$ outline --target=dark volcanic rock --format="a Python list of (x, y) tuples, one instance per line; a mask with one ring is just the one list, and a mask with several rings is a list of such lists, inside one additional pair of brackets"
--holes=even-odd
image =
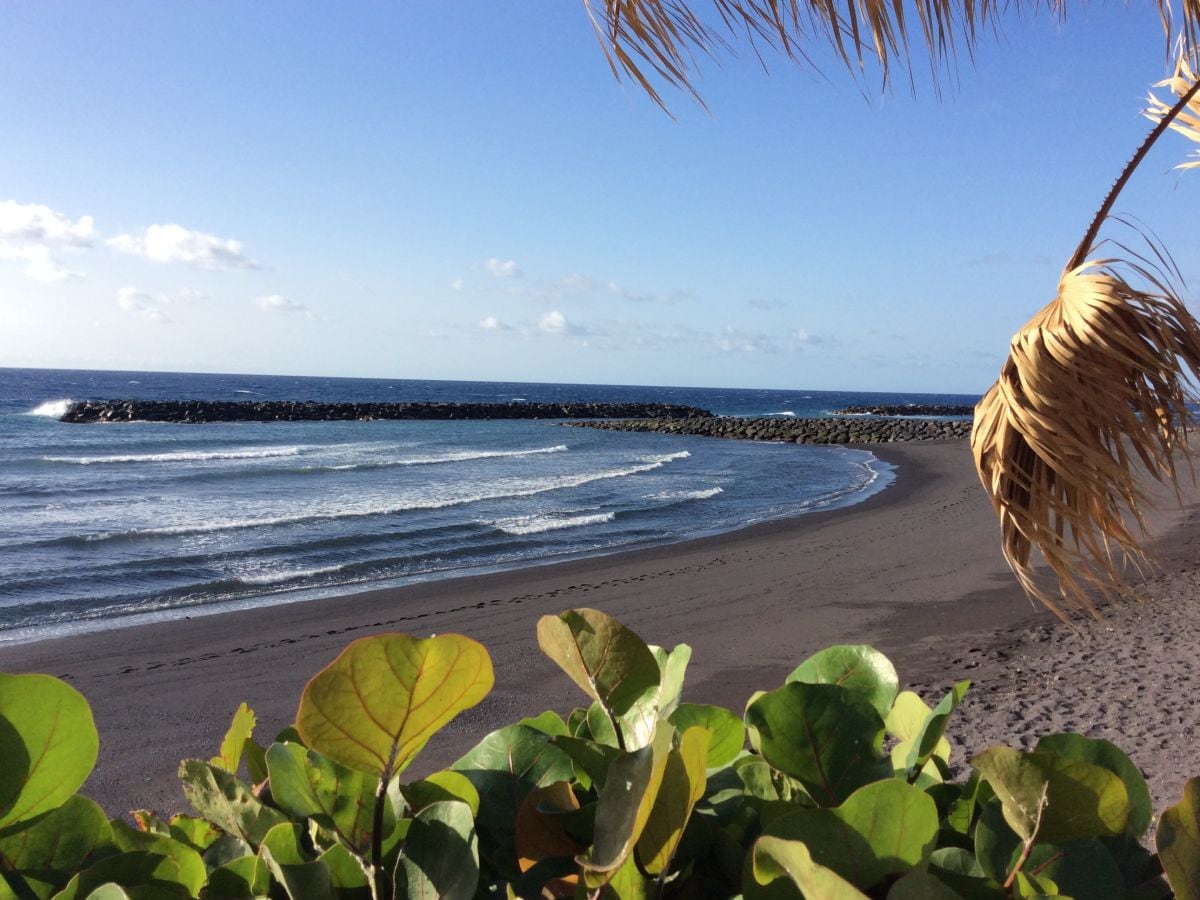
[(951, 440), (969, 437), (972, 423), (968, 421), (904, 418), (821, 418), (817, 419), (781, 418), (690, 417), (677, 419), (655, 418), (572, 422), (568, 425), (609, 430), (691, 435), (752, 440), (817, 444), (874, 443), (927, 440)]
[(254, 421), (321, 421), (421, 419), (607, 419), (633, 417), (669, 420), (675, 418), (711, 416), (710, 412), (694, 407), (657, 403), (611, 403), (595, 402), (541, 403), (521, 402), (499, 403), (436, 403), (432, 402), (348, 403), (305, 401), (225, 401), (193, 400), (177, 401), (105, 400), (73, 402), (60, 420), (69, 423), (123, 422), (137, 421), (183, 423)]
[(962, 405), (910, 404), (900, 405), (852, 406), (834, 411), (833, 415), (914, 416), (972, 416), (974, 412), (974, 407)]

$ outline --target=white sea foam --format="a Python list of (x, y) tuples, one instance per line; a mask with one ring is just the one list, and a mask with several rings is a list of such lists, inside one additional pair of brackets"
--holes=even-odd
[(766, 415), (774, 416), (791, 417), (795, 417), (796, 413), (792, 411), (788, 410), (783, 411), (767, 413)]
[(600, 524), (613, 521), (616, 513), (604, 513), (574, 516), (550, 515), (532, 515), (502, 519), (487, 523), (505, 533), (520, 536), (536, 534), (557, 530)]
[(161, 453), (100, 456), (66, 457), (50, 456), (42, 457), (43, 461), (47, 462), (83, 465), (106, 464), (141, 463), (201, 462), (208, 461), (264, 459), (296, 456), (300, 454), (303, 448), (296, 446), (289, 447), (258, 449), (250, 448), (221, 451), (180, 451)]
[(233, 393), (242, 394), (257, 394), (258, 392), (252, 390), (244, 389), (235, 389)]
[(629, 477), (658, 469), (678, 459), (690, 456), (687, 451), (644, 457), (639, 464), (623, 468), (538, 479), (513, 479), (495, 483), (495, 490), (461, 495), (416, 497), (400, 503), (364, 503), (355, 508), (347, 509), (340, 505), (335, 508), (316, 507), (306, 511), (270, 517), (227, 519), (198, 523), (102, 532), (82, 536), (82, 540), (89, 542), (161, 536), (199, 535), (252, 528), (282, 526), (399, 514), (411, 511), (433, 510), (494, 500), (529, 497), (549, 492), (574, 488), (599, 481)]
[(709, 499), (723, 493), (723, 488), (718, 486), (710, 488), (685, 491), (664, 491), (651, 495), (650, 499), (662, 501), (680, 501)]
[(73, 401), (69, 399), (58, 399), (44, 402), (28, 412), (29, 415), (48, 417), (59, 419), (66, 414), (70, 405)]
[(345, 569), (347, 565), (333, 565), (308, 569), (280, 570), (255, 574), (238, 574), (235, 579), (244, 584), (258, 586), (268, 585), (333, 573)]
[(526, 450), (498, 451), (455, 451), (437, 455), (321, 466), (310, 467), (314, 471), (335, 471), (429, 465), (497, 458), (514, 458), (564, 452), (569, 449), (565, 444)]

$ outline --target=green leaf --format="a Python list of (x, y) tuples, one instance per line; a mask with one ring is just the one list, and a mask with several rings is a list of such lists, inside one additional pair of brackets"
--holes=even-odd
[(136, 851), (122, 853), (102, 859), (73, 877), (64, 889), (55, 896), (55, 900), (83, 900), (104, 885), (113, 884), (129, 890), (146, 888), (142, 895), (161, 899), (191, 896), (186, 887), (179, 883), (179, 866), (174, 860), (156, 853)]
[(685, 644), (679, 644), (669, 652), (658, 646), (651, 646), (650, 649), (659, 665), (660, 671), (660, 683), (657, 700), (657, 710), (660, 718), (668, 719), (679, 705), (685, 680), (686, 669), (692, 655), (692, 648)]
[(201, 852), (205, 851), (209, 847), (221, 836), (221, 832), (216, 827), (206, 820), (176, 813), (168, 822), (168, 831), (169, 835)]
[(444, 900), (470, 900), (474, 897), (479, 877), (478, 844), (471, 810), (466, 804), (458, 801), (435, 802), (421, 810), (412, 823), (396, 871), (397, 896), (406, 896), (411, 898), (434, 897)]
[(206, 868), (200, 854), (192, 848), (167, 836), (135, 829), (120, 820), (114, 820), (110, 823), (115, 844), (122, 852), (149, 852), (168, 858), (176, 864), (179, 873), (171, 880), (183, 885), (191, 896), (197, 896), (206, 879)]
[(890, 773), (890, 765), (879, 756), (885, 730), (882, 719), (872, 704), (863, 696), (838, 685), (794, 682), (758, 697), (747, 709), (745, 723), (758, 731), (762, 755), (774, 767), (800, 781), (813, 799), (823, 806), (837, 806), (858, 788)]
[(612, 716), (618, 718), (626, 713), (647, 690), (659, 686), (661, 678), (659, 664), (645, 643), (636, 634), (608, 615), (597, 610), (585, 609), (566, 610), (558, 616), (543, 616), (537, 625), (538, 645), (548, 657), (560, 666), (569, 677)]
[(360, 857), (351, 852), (344, 844), (335, 844), (318, 857), (318, 861), (328, 869), (333, 887), (342, 895), (356, 892), (364, 897), (369, 896), (370, 880), (367, 863)]
[(1192, 778), (1185, 784), (1182, 797), (1179, 803), (1165, 810), (1161, 815), (1155, 839), (1156, 847), (1170, 886), (1179, 900), (1200, 900), (1200, 778)]
[(708, 743), (711, 733), (700, 727), (694, 727), (681, 734), (678, 748), (668, 751), (663, 777), (648, 818), (637, 841), (638, 856), (644, 870), (654, 876), (668, 870), (693, 810), (705, 791), (708, 747)]
[(764, 835), (756, 841), (751, 849), (752, 874), (756, 882), (766, 885), (782, 877), (788, 878), (805, 896), (825, 900), (868, 900), (865, 895), (835, 872), (816, 863), (803, 843)]
[(0, 673), (0, 760), (5, 761), (0, 767), (0, 832), (58, 807), (80, 788), (92, 770), (98, 754), (98, 737), (90, 708), (81, 694), (61, 680), (41, 674), (15, 675)]
[[(322, 828), (333, 834), (352, 851), (361, 855), (367, 852), (371, 844), (375, 799), (380, 779), (340, 765), (317, 751), (289, 743), (271, 745), (266, 754), (272, 796), (276, 805), (294, 818), (311, 818)], [(386, 816), (389, 811), (385, 805), (385, 832), (390, 832), (396, 821)]]
[(266, 895), (270, 885), (270, 872), (264, 860), (257, 855), (247, 855), (229, 861), (215, 868), (210, 872), (208, 883), (200, 896), (214, 900), (252, 900)]
[(1024, 753), (1005, 747), (995, 747), (973, 757), (972, 764), (991, 785), (1002, 803), (1005, 820), (1017, 835), (1028, 842), (1036, 839), (1049, 843), (1062, 843), (1076, 839), (1120, 834), (1125, 830), (1130, 804), (1125, 786), (1120, 778), (1101, 766), (1047, 752)]
[(867, 645), (836, 645), (820, 651), (809, 658), (788, 675), (785, 683), (834, 684), (844, 687), (867, 699), (883, 720), (891, 710), (899, 690), (899, 681), (893, 665), (882, 653)]
[(887, 895), (887, 900), (961, 900), (960, 895), (936, 877), (924, 871), (914, 871), (908, 873), (893, 884)]
[(571, 733), (567, 724), (557, 712), (547, 710), (535, 717), (528, 717), (520, 719), (518, 723), (535, 729), (553, 737), (566, 736)]
[(1153, 817), (1153, 809), (1150, 793), (1145, 779), (1126, 754), (1108, 741), (1088, 738), (1078, 734), (1064, 733), (1040, 738), (1036, 751), (1052, 752), (1062, 756), (1087, 762), (1097, 765), (1115, 774), (1124, 782), (1130, 802), (1130, 812), (1126, 827), (1128, 832), (1139, 838), (1144, 834)]
[(692, 727), (701, 727), (709, 731), (711, 735), (708, 747), (707, 767), (711, 769), (720, 767), (732, 762), (743, 749), (745, 742), (745, 726), (741, 719), (729, 710), (716, 706), (686, 703), (680, 703), (667, 720), (681, 733)]
[(923, 865), (935, 845), (938, 831), (938, 813), (934, 801), (922, 791), (899, 780), (887, 779), (861, 787), (839, 807), (832, 809), (801, 809), (777, 819), (767, 827), (766, 833), (772, 836), (804, 843), (814, 860), (864, 890), (874, 886), (890, 875), (906, 872)]
[(982, 871), (986, 877), (998, 883), (1002, 883), (1006, 880), (1012, 864), (1022, 845), (1021, 839), (1007, 824), (1003, 807), (999, 799), (994, 799), (984, 806), (974, 830), (975, 850), (975, 857)]
[(185, 797), (197, 813), (225, 831), (236, 836), (257, 847), (271, 829), (287, 821), (283, 814), (262, 804), (245, 785), (230, 773), (199, 760), (184, 760), (179, 771)]
[(301, 846), (303, 834), (299, 826), (293, 823), (283, 823), (272, 828), (265, 837), (258, 853), (273, 877), (284, 889), (288, 897), (297, 900), (332, 897), (333, 893), (332, 878), (328, 867), (324, 862), (310, 859)]
[(108, 883), (97, 888), (87, 895), (86, 900), (130, 900), (130, 896), (124, 889), (117, 885), (112, 883)]
[(401, 789), (411, 809), (415, 813), (436, 802), (455, 801), (464, 802), (470, 810), (473, 818), (479, 813), (480, 797), (470, 780), (460, 773), (448, 769), (433, 774), (424, 779), (410, 783)]
[(555, 737), (552, 744), (564, 751), (573, 760), (576, 776), (584, 787), (590, 787), (593, 783), (598, 790), (603, 788), (611, 764), (622, 752), (616, 748), (575, 737)]
[(612, 764), (607, 781), (600, 793), (596, 808), (593, 845), (580, 859), (581, 865), (590, 872), (605, 875), (616, 872), (630, 855), (648, 820), (664, 776), (673, 737), (671, 729), (659, 729), (652, 746), (621, 754)]
[(219, 755), (211, 759), (209, 763), (231, 773), (236, 774), (240, 765), (245, 744), (251, 739), (256, 722), (256, 716), (243, 701), (234, 715), (231, 724), (221, 744)]
[(483, 646), (461, 635), (445, 634), (423, 640), (403, 634), (386, 634), (357, 639), (304, 687), (295, 724), (306, 745), (348, 767), (386, 778), (403, 771), (430, 737), (459, 713), (479, 703), (491, 689), (494, 679), (491, 660)]
[[(951, 690), (939, 703), (925, 720), (913, 737), (906, 768), (910, 774), (923, 768), (933, 755), (941, 755), (945, 762), (949, 762), (949, 752), (944, 736), (949, 719), (960, 703), (971, 684), (968, 680), (955, 683)], [(944, 755), (937, 752), (944, 747)]]
[[(96, 851), (112, 843), (112, 832), (106, 816), (97, 804), (82, 796), (75, 795), (53, 811), (39, 818), (26, 827), (0, 839), (0, 870), (17, 871), (30, 878), (59, 887), (87, 863)], [(4, 889), (0, 878), (0, 897)]]
[(520, 877), (513, 828), (520, 807), (531, 790), (561, 781), (571, 781), (574, 773), (572, 758), (555, 744), (548, 734), (518, 723), (491, 733), (474, 748), (454, 763), (451, 768), (465, 776), (473, 785), (480, 798), (477, 826), (486, 838), (484, 843), (490, 850), (488, 860), (506, 880), (515, 881)]
[(1122, 897), (1126, 891), (1119, 866), (1098, 839), (1086, 839), (1067, 842), (1061, 845), (1039, 844), (1033, 848), (1022, 870), (1053, 882), (1060, 894), (1071, 897)]

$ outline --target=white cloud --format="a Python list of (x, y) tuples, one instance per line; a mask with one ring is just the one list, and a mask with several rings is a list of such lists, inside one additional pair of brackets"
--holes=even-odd
[(0, 202), (0, 239), (40, 244), (60, 243), (81, 247), (91, 246), (94, 234), (94, 219), (90, 216), (83, 216), (74, 223), (66, 216), (43, 205), (35, 204), (23, 204), (9, 200)]
[(512, 330), (510, 326), (503, 322), (493, 315), (485, 316), (479, 323), (479, 328), (488, 331), (507, 331)]
[(542, 333), (557, 335), (568, 334), (571, 330), (571, 326), (564, 314), (557, 310), (552, 310), (542, 317), (538, 322), (538, 328)]
[(171, 321), (161, 309), (154, 297), (131, 286), (119, 288), (117, 295), (117, 304), (123, 311), (154, 322), (167, 323)]
[(141, 256), (156, 262), (169, 263), (183, 263), (210, 270), (259, 268), (258, 263), (245, 254), (243, 242), (185, 228), (177, 224), (155, 224), (150, 226), (139, 236), (128, 233), (119, 235), (107, 241), (108, 245), (121, 252)]
[(308, 318), (314, 318), (314, 314), (307, 306), (289, 299), (279, 294), (272, 294), (253, 299), (255, 304), (265, 311), (275, 313), (301, 315)]
[(453, 280), (450, 284), (450, 288), (455, 291), (459, 291), (463, 290), (464, 282), (462, 278), (458, 278)]
[(0, 259), (25, 262), (25, 275), (43, 282), (54, 282), (78, 275), (58, 263), (52, 252), (54, 248), (84, 249), (91, 246), (95, 234), (93, 217), (84, 216), (73, 222), (70, 218), (44, 205), (19, 203), (11, 200), (0, 201)]
[(512, 260), (502, 260), (498, 258), (492, 257), (484, 261), (484, 269), (493, 276), (499, 278), (520, 278), (523, 274), (516, 261)]

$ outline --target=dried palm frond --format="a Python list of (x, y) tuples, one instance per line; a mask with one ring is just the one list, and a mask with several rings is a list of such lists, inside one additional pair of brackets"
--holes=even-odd
[[(862, 71), (876, 65), (885, 85), (894, 60), (910, 66), (911, 45), (925, 46), (933, 73), (941, 63), (952, 62), (959, 46), (971, 55), (980, 34), (997, 30), (1002, 13), (1048, 10), (1059, 18), (1066, 13), (1066, 0), (914, 0), (910, 7), (902, 0), (678, 0), (583, 0), (610, 66), (618, 79), (623, 71), (639, 84), (659, 106), (666, 107), (651, 79), (655, 77), (700, 99), (693, 85), (697, 57), (710, 57), (739, 40), (746, 40), (760, 59), (764, 48), (793, 60), (809, 61), (807, 48), (814, 43), (829, 45), (848, 67)], [(1171, 34), (1179, 17), (1186, 47), (1200, 47), (1200, 0), (1181, 0), (1178, 17), (1173, 0), (1156, 0), (1165, 33)]]
[[(971, 443), (979, 475), (1001, 520), (1003, 553), (1026, 592), (1062, 616), (1063, 607), (1092, 611), (1089, 588), (1103, 595), (1130, 595), (1126, 568), (1138, 571), (1146, 559), (1143, 511), (1147, 503), (1137, 469), (1160, 481), (1174, 483), (1177, 462), (1189, 452), (1185, 436), (1193, 421), (1186, 404), (1192, 398), (1180, 365), (1194, 376), (1200, 373), (1200, 327), (1185, 308), (1159, 262), (1135, 256), (1135, 263), (1100, 258), (1069, 267), (1061, 276), (1057, 296), (1016, 334), (999, 380), (977, 405)], [(1033, 550), (1038, 550), (1059, 584), (1056, 597), (1033, 577)]]
[[(1200, 143), (1200, 99), (1193, 96), (1169, 123), (1170, 128), (1196, 143)], [(1154, 87), (1167, 87), (1178, 97), (1183, 97), (1196, 82), (1196, 75), (1185, 54), (1180, 47), (1174, 73), (1171, 77), (1159, 82)], [(1149, 106), (1145, 112), (1146, 116), (1155, 121), (1162, 121), (1172, 109), (1172, 105), (1162, 100), (1152, 93), (1148, 97)], [(1200, 161), (1181, 163), (1177, 168), (1183, 169), (1200, 167)], [(1195, 150), (1195, 154), (1200, 156), (1200, 150)]]

